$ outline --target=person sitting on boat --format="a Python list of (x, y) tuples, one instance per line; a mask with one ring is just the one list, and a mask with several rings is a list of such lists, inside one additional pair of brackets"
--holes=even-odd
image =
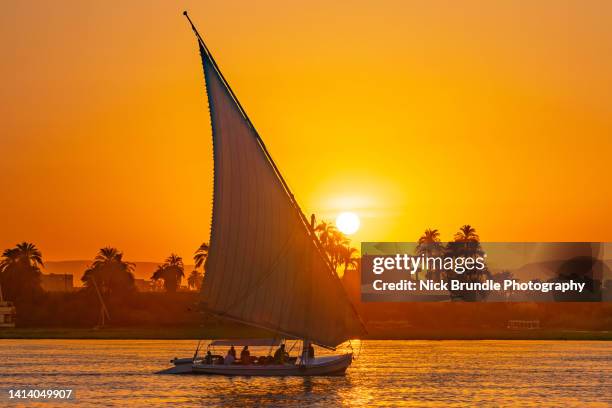
[(241, 356), (240, 359), (242, 364), (245, 365), (247, 365), (251, 363), (250, 354), (250, 352), (247, 345), (246, 344), (241, 352)]
[(283, 364), (287, 358), (288, 354), (285, 350), (285, 344), (281, 344), (279, 348), (275, 351), (274, 356), (274, 363), (279, 364)]
[[(232, 355), (232, 350), (230, 349), (224, 359), (224, 364), (226, 365), (230, 365), (234, 363), (236, 359), (235, 360), (234, 354), (235, 356), (235, 349), (233, 354)], [(233, 347), (232, 348), (233, 350)]]
[(209, 350), (206, 355), (204, 360), (205, 364), (207, 364), (209, 365), (213, 364), (213, 357), (211, 351)]
[(228, 354), (231, 354), (234, 358), (235, 360), (236, 358), (236, 351), (233, 345), (230, 347), (230, 351), (229, 349)]

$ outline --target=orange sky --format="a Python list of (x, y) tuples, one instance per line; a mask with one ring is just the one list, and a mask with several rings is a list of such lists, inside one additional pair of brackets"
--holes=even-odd
[(209, 120), (196, 41), (180, 12), (186, 7), (203, 34), (215, 58), (255, 124), (306, 213), (314, 212), (332, 220), (342, 209), (358, 212), (363, 225), (354, 240), (415, 240), (426, 226), (438, 228), (447, 240), (461, 224), (471, 223), (486, 241), (612, 241), (612, 188), (609, 180), (612, 141), (612, 3), (603, 1), (536, 2), (444, 1), (249, 2), (236, 0), (219, 2), (144, 2), (18, 1), (5, 3), (0, 17), (1, 62), (0, 147), (0, 249), (26, 239), (37, 244), (47, 260), (91, 258), (100, 246), (115, 245), (131, 260), (160, 260), (173, 251), (188, 258), (200, 242), (207, 239), (211, 213), (212, 161)]

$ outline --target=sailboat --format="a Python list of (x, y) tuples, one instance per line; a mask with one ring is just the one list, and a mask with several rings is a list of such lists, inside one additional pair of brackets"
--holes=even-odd
[[(291, 376), (334, 375), (343, 374), (352, 362), (352, 353), (314, 357), (310, 351), (313, 344), (332, 350), (349, 339), (359, 337), (365, 333), (364, 325), (345, 292), (341, 282), (314, 231), (314, 225), (305, 216), (256, 129), (229, 85), (188, 14), (184, 13), (196, 37), (202, 62), (212, 128), (214, 171), (214, 192), (209, 255), (206, 262), (206, 272), (201, 291), (202, 309), (219, 317), (273, 332), (277, 338), (302, 340), (302, 355), (274, 364), (248, 363), (232, 364), (214, 364), (198, 356), (198, 351), (190, 358), (173, 360), (176, 368), (173, 372), (231, 375)], [(255, 342), (247, 339), (232, 339), (225, 344), (241, 345)]]

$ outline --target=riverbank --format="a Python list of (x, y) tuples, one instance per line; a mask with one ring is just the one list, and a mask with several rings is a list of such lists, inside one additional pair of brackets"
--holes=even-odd
[(187, 327), (159, 327), (155, 328), (110, 328), (96, 329), (74, 328), (26, 328), (0, 329), (0, 339), (155, 339), (166, 340), (181, 339), (186, 340), (191, 339), (238, 338), (251, 338), (266, 337), (265, 331), (243, 327), (215, 327), (209, 328)]
[[(249, 338), (268, 337), (266, 331), (243, 327), (160, 327), (156, 328), (114, 328), (94, 329), (72, 328), (28, 328), (0, 329), (0, 339), (144, 339), (177, 340), (227, 338)], [(410, 333), (401, 335), (389, 333), (385, 334), (369, 335), (367, 339), (378, 340), (589, 340), (612, 341), (612, 331), (544, 330), (455, 330), (445, 333), (411, 329)]]

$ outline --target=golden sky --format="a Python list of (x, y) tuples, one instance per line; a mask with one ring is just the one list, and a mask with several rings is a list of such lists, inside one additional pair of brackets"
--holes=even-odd
[(612, 189), (610, 165), (612, 144), (612, 3), (604, 1), (308, 1), (147, 2), (17, 1), (4, 3), (0, 15), (1, 75), (0, 134), (0, 249), (24, 240), (35, 242), (48, 260), (91, 258), (103, 245), (119, 246), (130, 260), (160, 260), (173, 251), (187, 258), (202, 241), (208, 239), (212, 189), (212, 147), (201, 65), (194, 36), (180, 12), (187, 7), (220, 66), (259, 131), (305, 212), (331, 219), (346, 209), (360, 214), (362, 225), (355, 241), (415, 241), (425, 227), (438, 228), (448, 240), (461, 224), (472, 223), (485, 241), (612, 241)]

